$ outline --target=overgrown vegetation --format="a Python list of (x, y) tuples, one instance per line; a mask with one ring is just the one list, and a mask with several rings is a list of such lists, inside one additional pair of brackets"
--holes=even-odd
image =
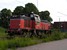
[(57, 30), (53, 30), (51, 35), (46, 37), (47, 38), (43, 38), (43, 41), (46, 42), (57, 40), (59, 40), (67, 38), (67, 32), (62, 32)]
[(5, 49), (9, 48), (13, 48), (20, 47), (24, 47), (29, 45), (33, 45), (39, 43), (40, 43), (38, 39), (32, 38), (22, 38), (16, 37), (12, 39), (8, 39), (0, 40), (0, 48), (3, 49), (7, 48)]
[(0, 28), (0, 37), (5, 37), (7, 34), (5, 32), (6, 29), (5, 29), (1, 27)]
[[(12, 48), (23, 47), (36, 44), (44, 42), (54, 41), (55, 40), (59, 40), (67, 38), (67, 32), (61, 32), (58, 30), (52, 30), (52, 34), (50, 35), (44, 35), (47, 37), (43, 38), (39, 38), (35, 37), (30, 38), (18, 37), (17, 37), (10, 39), (4, 38), (6, 39), (0, 38), (0, 49), (1, 50), (7, 50), (8, 48)], [(3, 37), (8, 35), (5, 33), (5, 29), (0, 27), (0, 37), (2, 36)]]

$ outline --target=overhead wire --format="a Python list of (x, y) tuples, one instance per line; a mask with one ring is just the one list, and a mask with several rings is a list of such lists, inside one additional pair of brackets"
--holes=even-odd
[(21, 0), (22, 1), (14, 0), (19, 3), (25, 4), (25, 2), (24, 2)]
[(67, 14), (66, 14), (59, 12), (57, 12), (65, 16), (67, 16)]

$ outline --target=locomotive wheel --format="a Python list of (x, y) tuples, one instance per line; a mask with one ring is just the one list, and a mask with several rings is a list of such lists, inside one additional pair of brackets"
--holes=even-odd
[(26, 37), (26, 33), (27, 34), (24, 30), (23, 35), (23, 37)]
[(37, 36), (40, 38), (42, 37), (42, 33), (40, 31), (36, 31)]
[(28, 34), (29, 36), (30, 37), (36, 36), (36, 30), (31, 30), (31, 32), (30, 30)]
[(33, 35), (31, 31), (22, 31), (24, 32), (20, 32), (20, 36), (23, 37), (31, 37)]
[(24, 31), (23, 37), (30, 37), (31, 33), (32, 32), (27, 32), (29, 31), (25, 32)]
[(25, 37), (28, 37), (29, 35), (28, 31), (27, 33), (26, 31), (24, 34)]
[(36, 36), (34, 35), (37, 34), (33, 31), (30, 32), (30, 37)]
[(19, 33), (22, 38), (24, 34), (24, 32), (23, 31), (19, 31), (21, 32)]
[(8, 38), (13, 38), (14, 37), (14, 33), (13, 32), (9, 32), (11, 33), (8, 33)]
[(32, 37), (33, 36), (33, 32), (29, 31), (28, 33), (28, 37)]
[(13, 33), (8, 33), (9, 36), (13, 36)]

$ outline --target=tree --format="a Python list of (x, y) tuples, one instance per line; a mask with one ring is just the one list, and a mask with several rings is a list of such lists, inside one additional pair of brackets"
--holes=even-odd
[(10, 17), (12, 14), (11, 10), (9, 9), (4, 8), (4, 9), (1, 10), (1, 16), (0, 14), (1, 18), (2, 24), (3, 27), (7, 28), (9, 24), (9, 21)]
[(52, 20), (52, 18), (50, 16), (50, 12), (48, 11), (41, 11), (39, 14), (42, 20), (48, 20), (50, 23)]
[(25, 5), (24, 12), (25, 14), (33, 12), (37, 14), (38, 14), (39, 11), (38, 10), (36, 6), (32, 3), (28, 3)]
[(0, 20), (1, 18), (1, 10), (0, 12)]
[(23, 14), (24, 7), (22, 6), (17, 6), (14, 11), (13, 14), (14, 15), (19, 15)]
[(9, 9), (4, 8), (4, 9), (1, 10), (1, 18), (7, 18), (7, 16), (11, 16), (12, 14), (11, 10)]

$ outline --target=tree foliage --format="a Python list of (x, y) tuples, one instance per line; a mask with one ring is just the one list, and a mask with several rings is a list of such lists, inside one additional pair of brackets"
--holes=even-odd
[(24, 7), (22, 6), (17, 6), (14, 11), (13, 14), (14, 15), (19, 15), (23, 14)]
[(50, 16), (50, 12), (48, 11), (41, 11), (39, 14), (42, 20), (48, 20), (50, 23), (52, 20), (52, 18)]
[(1, 10), (1, 15), (0, 13), (1, 18), (1, 22), (3, 27), (7, 28), (9, 24), (9, 19), (12, 14), (11, 10), (9, 9), (4, 8), (4, 9)]
[(27, 3), (25, 6), (25, 10), (24, 8), (25, 11), (23, 12), (28, 13), (33, 12), (37, 14), (38, 14), (39, 11), (36, 6), (32, 3)]
[(21, 6), (17, 6), (13, 12), (13, 15), (19, 15), (24, 14), (28, 14), (32, 12), (36, 13), (37, 15), (39, 11), (38, 10), (36, 6), (32, 3), (28, 3), (24, 5), (26, 6), (25, 7)]

